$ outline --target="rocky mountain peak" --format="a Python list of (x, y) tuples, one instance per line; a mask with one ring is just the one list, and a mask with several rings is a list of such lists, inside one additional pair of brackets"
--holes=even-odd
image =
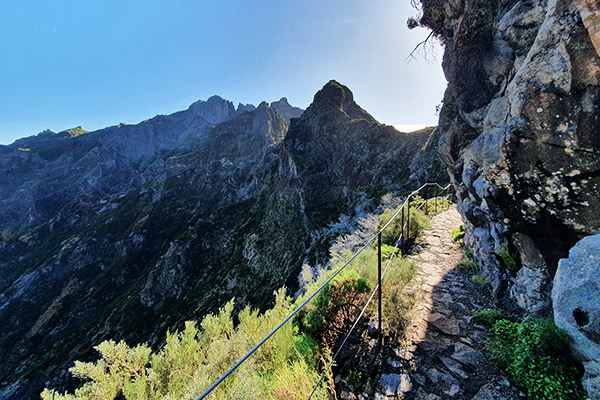
[(55, 134), (57, 134), (56, 133), (49, 129), (47, 129), (37, 134), (38, 137), (42, 137), (51, 136)]
[(304, 111), (303, 109), (290, 105), (286, 97), (282, 97), (279, 101), (273, 102), (271, 104), (271, 108), (275, 109), (279, 114), (285, 118), (288, 124), (292, 118), (300, 116)]
[(282, 141), (287, 130), (287, 124), (285, 119), (273, 108), (269, 106), (267, 102), (263, 101), (254, 112), (253, 127), (253, 133), (260, 135), (265, 135), (271, 138), (273, 142), (277, 142)]
[(334, 80), (330, 80), (320, 91), (317, 92), (311, 105), (306, 112), (310, 114), (319, 114), (332, 111), (336, 112), (341, 110), (346, 116), (352, 119), (363, 119), (369, 122), (376, 122), (374, 118), (355, 103), (351, 90), (347, 87)]
[(282, 97), (279, 101), (273, 102), (271, 104), (272, 108), (274, 106), (291, 106), (287, 98), (288, 97)]
[(208, 123), (215, 125), (229, 120), (235, 116), (236, 112), (235, 107), (232, 102), (226, 100), (216, 95), (210, 97), (207, 101), (200, 100), (192, 104), (187, 111), (191, 111), (194, 117), (204, 118)]
[(253, 105), (251, 104), (245, 104), (239, 103), (237, 108), (236, 111), (237, 114), (240, 114), (247, 111), (252, 111), (256, 109), (257, 108)]

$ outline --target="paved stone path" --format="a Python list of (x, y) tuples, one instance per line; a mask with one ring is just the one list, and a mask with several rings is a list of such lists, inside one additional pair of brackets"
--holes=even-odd
[[(413, 311), (406, 339), (395, 351), (397, 357), (387, 361), (391, 365), (396, 365), (399, 384), (395, 391), (384, 387), (383, 378), (379, 391), (374, 394), (376, 399), (440, 400), (445, 399), (501, 400), (526, 398), (502, 376), (484, 354), (484, 347), (487, 330), (472, 319), (472, 312), (490, 305), (491, 297), (487, 286), (474, 284), (471, 280), (471, 274), (457, 267), (462, 257), (462, 251), (451, 239), (450, 230), (463, 222), (455, 207), (433, 217), (431, 221), (432, 228), (424, 233), (416, 242), (408, 258), (418, 263), (418, 276), (413, 290), (420, 291), (421, 297)], [(389, 375), (384, 375), (385, 379), (390, 380)]]

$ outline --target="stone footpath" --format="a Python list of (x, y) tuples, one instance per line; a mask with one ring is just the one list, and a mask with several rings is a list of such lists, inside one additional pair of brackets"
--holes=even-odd
[(472, 283), (470, 274), (457, 268), (462, 256), (462, 250), (453, 243), (450, 234), (452, 228), (463, 223), (455, 207), (433, 217), (431, 221), (432, 229), (425, 232), (417, 241), (408, 258), (418, 263), (419, 271), (414, 290), (423, 293), (414, 309), (404, 342), (393, 348), (392, 357), (387, 359), (389, 373), (382, 375), (374, 394), (375, 399), (439, 400), (444, 399), (501, 400), (525, 399), (525, 395), (509, 383), (486, 357), (483, 350), (488, 329), (472, 320), (472, 312), (491, 305), (491, 295), (487, 286)]

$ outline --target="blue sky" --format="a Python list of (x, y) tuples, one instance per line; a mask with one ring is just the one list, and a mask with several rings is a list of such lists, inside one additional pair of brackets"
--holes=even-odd
[(231, 101), (256, 104), (264, 100), (271, 102), (286, 95), (291, 104), (306, 108), (316, 92), (332, 78), (350, 87), (358, 103), (381, 122), (389, 124), (410, 123), (436, 124), (435, 106), (440, 103), (446, 84), (440, 65), (443, 51), (438, 50), (436, 60), (405, 63), (404, 58), (429, 33), (422, 29), (408, 31), (405, 20), (415, 13), (407, 0), (259, 0), (253, 1), (223, 0), (109, 0), (99, 1), (83, 0), (25, 1), (3, 0), (0, 5), (3, 22), (0, 26), (0, 144), (7, 144), (20, 137), (32, 135), (46, 129), (58, 131), (81, 125), (89, 131), (122, 122), (135, 123), (158, 114), (167, 114), (187, 108), (192, 102), (217, 94)]

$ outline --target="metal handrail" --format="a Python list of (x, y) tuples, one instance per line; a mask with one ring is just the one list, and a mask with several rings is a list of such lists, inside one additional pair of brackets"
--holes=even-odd
[[(378, 238), (381, 234), (401, 212), (407, 204), (409, 204), (411, 197), (417, 194), (426, 187), (431, 186), (437, 186), (443, 190), (448, 190), (448, 194), (446, 200), (449, 195), (450, 184), (444, 187), (436, 183), (426, 183), (408, 195), (406, 199), (386, 224), (362, 247), (341, 267), (324, 283), (299, 306), (245, 355), (195, 400), (202, 400), (209, 394), (230, 375), (244, 362), (253, 354), (270, 338), (291, 319), (326, 286), (348, 266), (360, 253)], [(379, 332), (381, 332), (381, 322), (379, 322)], [(379, 289), (382, 286), (378, 284)]]

